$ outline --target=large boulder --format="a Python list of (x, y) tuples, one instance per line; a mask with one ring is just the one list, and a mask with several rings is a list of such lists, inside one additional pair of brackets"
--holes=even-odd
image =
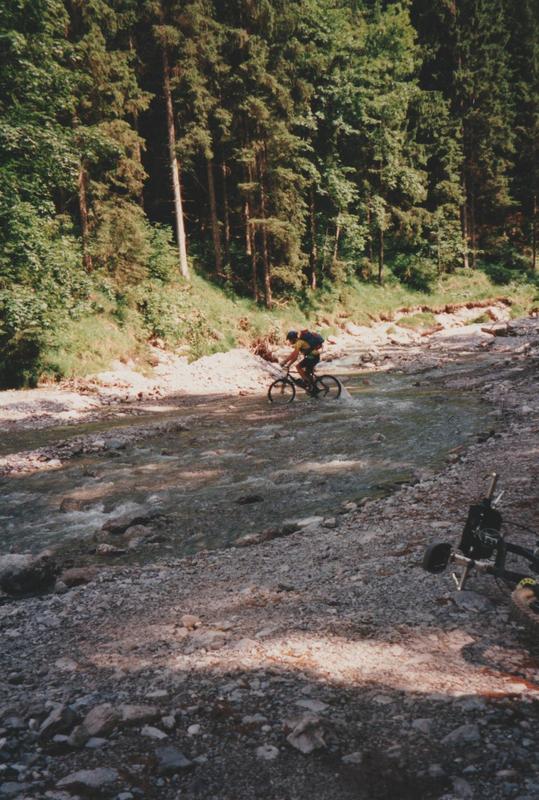
[(53, 584), (60, 570), (50, 551), (45, 551), (37, 555), (27, 554), (7, 554), (0, 557), (0, 589), (5, 593), (16, 596), (44, 591)]

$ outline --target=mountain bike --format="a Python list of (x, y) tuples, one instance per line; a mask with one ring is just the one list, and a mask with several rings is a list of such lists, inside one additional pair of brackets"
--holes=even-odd
[(300, 378), (296, 378), (290, 374), (290, 369), (288, 368), (285, 375), (278, 378), (270, 385), (267, 395), (270, 402), (277, 404), (285, 405), (292, 402), (295, 398), (296, 394), (296, 387), (300, 387), (308, 394), (313, 397), (317, 397), (323, 399), (336, 399), (340, 397), (342, 390), (342, 385), (336, 377), (331, 375), (324, 375), (316, 376), (312, 373), (310, 381), (305, 382)]
[(497, 473), (493, 473), (486, 496), (479, 501), (469, 506), (466, 522), (457, 548), (446, 542), (437, 542), (428, 546), (425, 552), (422, 565), (424, 569), (433, 574), (441, 574), (451, 563), (461, 570), (452, 574), (458, 591), (462, 591), (473, 572), (490, 575), (498, 579), (512, 591), (511, 600), (513, 616), (537, 637), (539, 633), (539, 582), (533, 576), (539, 574), (539, 542), (537, 533), (515, 521), (509, 521), (510, 528), (518, 528), (530, 539), (529, 546), (508, 541), (502, 529), (503, 521), (497, 506), (503, 495), (502, 491), (495, 500), (494, 495), (498, 479)]

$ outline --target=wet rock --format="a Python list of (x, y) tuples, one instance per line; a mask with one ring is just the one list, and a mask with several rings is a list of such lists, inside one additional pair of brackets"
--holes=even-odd
[(333, 529), (337, 527), (338, 526), (338, 522), (336, 517), (330, 517), (325, 519), (322, 523), (322, 527), (329, 529)]
[(98, 791), (115, 783), (120, 777), (116, 769), (104, 767), (100, 767), (95, 769), (81, 770), (68, 775), (57, 782), (56, 787), (60, 789), (77, 790), (89, 792), (92, 791)]
[(154, 513), (140, 513), (135, 515), (131, 514), (125, 514), (109, 520), (102, 526), (101, 530), (109, 533), (113, 535), (118, 535), (122, 534), (130, 528), (136, 525), (145, 525), (155, 518), (156, 514)]
[(101, 542), (103, 543), (98, 544), (95, 551), (97, 555), (108, 557), (125, 554), (128, 551), (124, 548), (120, 548), (105, 542)]
[(236, 499), (236, 503), (240, 505), (252, 504), (262, 502), (264, 501), (264, 496), (257, 494), (247, 494), (249, 495), (244, 495)]
[(78, 498), (67, 497), (63, 498), (60, 504), (59, 510), (64, 513), (83, 510), (89, 501)]
[(45, 551), (36, 556), (29, 554), (8, 554), (0, 557), (0, 589), (6, 593), (14, 596), (42, 591), (52, 586), (59, 572), (59, 568), (50, 551)]
[(173, 746), (163, 746), (165, 747), (156, 748), (155, 753), (157, 760), (157, 771), (159, 775), (165, 776), (172, 775), (178, 772), (190, 769), (194, 766), (193, 762), (188, 759), (180, 750)]
[(69, 588), (85, 584), (91, 582), (98, 575), (100, 570), (96, 567), (89, 566), (87, 567), (71, 568), (63, 571), (60, 576), (59, 580)]

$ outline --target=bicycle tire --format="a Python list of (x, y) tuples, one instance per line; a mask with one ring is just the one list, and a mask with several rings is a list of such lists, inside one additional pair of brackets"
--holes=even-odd
[(280, 378), (273, 382), (269, 387), (267, 396), (269, 401), (277, 405), (286, 405), (290, 403), (295, 399), (296, 389), (292, 381), (285, 378)]
[(511, 593), (511, 615), (514, 620), (525, 629), (525, 632), (539, 645), (539, 601), (532, 588), (528, 586), (519, 586)]
[(342, 390), (342, 385), (336, 377), (331, 375), (321, 375), (316, 378), (315, 383), (315, 387), (318, 391), (317, 393), (319, 398), (336, 399), (340, 397)]

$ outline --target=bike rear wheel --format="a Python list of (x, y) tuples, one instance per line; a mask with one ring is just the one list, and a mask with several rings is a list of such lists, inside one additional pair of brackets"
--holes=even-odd
[(296, 393), (296, 389), (293, 383), (289, 380), (285, 378), (280, 378), (272, 383), (268, 390), (268, 398), (270, 402), (279, 405), (285, 405), (290, 403), (294, 400)]
[(320, 398), (335, 399), (340, 397), (342, 390), (342, 386), (339, 380), (335, 377), (331, 375), (323, 375), (317, 377), (314, 384), (316, 392)]
[(519, 586), (511, 593), (511, 610), (513, 619), (525, 628), (526, 633), (532, 637), (536, 643), (539, 643), (539, 599), (531, 587), (526, 586)]

